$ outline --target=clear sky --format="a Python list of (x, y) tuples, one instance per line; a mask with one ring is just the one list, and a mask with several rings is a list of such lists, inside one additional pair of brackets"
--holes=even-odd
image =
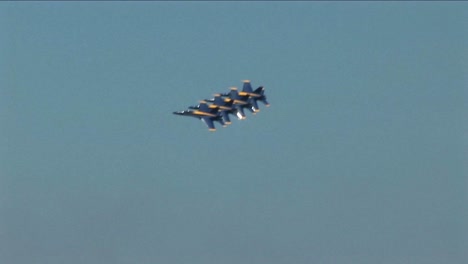
[[(307, 264), (312, 263), (411, 264), (468, 263), (468, 154), (468, 136), (468, 2), (68, 2), (40, 2), (1, 2), (0, 12), (0, 262), (11, 264), (99, 264), (103, 263), (226, 264)], [(243, 79), (250, 79), (254, 88), (264, 84), (271, 106), (254, 115), (247, 113), (247, 119), (210, 133), (201, 121), (171, 114), (232, 86), (240, 87)]]

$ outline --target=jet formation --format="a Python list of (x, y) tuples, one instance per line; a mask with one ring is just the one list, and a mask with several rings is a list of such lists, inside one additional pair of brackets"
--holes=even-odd
[(266, 98), (264, 86), (259, 86), (257, 89), (253, 90), (249, 80), (245, 80), (243, 83), (243, 88), (241, 92), (235, 87), (231, 87), (229, 93), (222, 93), (214, 94), (214, 98), (202, 100), (195, 106), (189, 106), (188, 110), (173, 112), (173, 114), (198, 118), (207, 125), (209, 131), (217, 131), (213, 122), (219, 122), (224, 127), (232, 123), (230, 119), (230, 114), (241, 120), (247, 119), (244, 110), (246, 108), (254, 114), (260, 111), (257, 101), (260, 101), (268, 107), (270, 105)]

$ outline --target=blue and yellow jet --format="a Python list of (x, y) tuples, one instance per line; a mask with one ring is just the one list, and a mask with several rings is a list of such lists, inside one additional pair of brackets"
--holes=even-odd
[(232, 87), (230, 92), (222, 95), (227, 97), (233, 101), (234, 108), (236, 109), (239, 119), (245, 119), (244, 108), (248, 109), (254, 114), (260, 111), (257, 102), (259, 100), (267, 106), (271, 105), (266, 99), (265, 90), (263, 86), (258, 87), (257, 89), (253, 90), (251, 84), (249, 80), (245, 80), (243, 83), (243, 87), (242, 91), (238, 91), (236, 87)]
[(205, 99), (205, 101), (213, 103), (209, 106), (212, 107), (217, 107), (219, 110), (226, 124), (231, 124), (229, 114), (236, 116), (241, 120), (243, 116), (239, 113), (238, 109), (234, 105), (234, 100), (233, 100), (229, 98), (224, 98), (219, 94), (214, 94), (214, 98), (210, 99)]
[(219, 122), (222, 126), (226, 126), (226, 125), (222, 117), (219, 112), (219, 110), (217, 107), (213, 107), (209, 105), (204, 101), (200, 101), (199, 105), (196, 109), (173, 112), (173, 114), (184, 116), (188, 116), (197, 118), (204, 122), (208, 127), (209, 131), (216, 131), (216, 129), (214, 125), (214, 121), (215, 121)]
[(251, 84), (249, 80), (244, 80), (243, 83), (243, 90), (238, 94), (241, 95), (247, 95), (250, 97), (249, 100), (250, 107), (248, 108), (251, 112), (255, 113), (260, 111), (259, 107), (258, 106), (257, 101), (260, 101), (268, 107), (270, 106), (269, 102), (266, 99), (266, 95), (264, 94), (265, 90), (263, 86), (259, 86), (257, 89), (253, 90)]
[(232, 106), (235, 110), (235, 114), (238, 118), (239, 119), (246, 119), (245, 113), (244, 112), (244, 108), (247, 108), (251, 106), (250, 101), (249, 103), (250, 97), (250, 96), (244, 93), (237, 91), (239, 90), (235, 87), (231, 87), (229, 92), (221, 95), (226, 97), (233, 102), (233, 106)]
[[(254, 114), (260, 111), (257, 101), (263, 102), (266, 106), (270, 105), (266, 99), (265, 90), (263, 86), (258, 87), (257, 89), (253, 90), (249, 80), (245, 80), (243, 83), (243, 89), (239, 92), (236, 87), (232, 87), (229, 93), (221, 94), (215, 94), (214, 98), (201, 101), (199, 105), (195, 106), (189, 106), (189, 110), (174, 112), (176, 115), (189, 116), (197, 118), (203, 121), (208, 127), (210, 131), (215, 131), (214, 121), (218, 122), (225, 127), (227, 124), (231, 124), (229, 114), (236, 116), (240, 119), (245, 119), (246, 117), (244, 112), (244, 108), (249, 109)], [(207, 102), (212, 102), (208, 106)]]

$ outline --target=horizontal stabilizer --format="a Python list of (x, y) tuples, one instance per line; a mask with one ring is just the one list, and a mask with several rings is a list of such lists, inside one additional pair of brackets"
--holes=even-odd
[(267, 101), (265, 97), (259, 100), (263, 101), (261, 102), (264, 103), (268, 108), (270, 105), (268, 101)]

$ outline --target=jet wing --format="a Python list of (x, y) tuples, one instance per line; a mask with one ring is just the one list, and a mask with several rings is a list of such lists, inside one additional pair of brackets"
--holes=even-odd
[(254, 113), (255, 113), (260, 111), (257, 103), (257, 100), (251, 100), (251, 106), (252, 104), (251, 109)]
[(228, 112), (229, 111), (222, 111), (221, 114), (222, 112), (222, 117), (225, 122), (225, 124), (229, 124), (227, 125), (231, 124), (230, 118)]
[(216, 129), (214, 125), (213, 120), (209, 117), (203, 116), (205, 117), (201, 117), (201, 119), (208, 127), (210, 132), (211, 131), (216, 131)]
[(246, 119), (245, 112), (244, 114), (243, 107), (241, 106), (237, 106), (236, 109), (236, 117), (237, 115), (238, 119), (242, 120), (240, 119)]

